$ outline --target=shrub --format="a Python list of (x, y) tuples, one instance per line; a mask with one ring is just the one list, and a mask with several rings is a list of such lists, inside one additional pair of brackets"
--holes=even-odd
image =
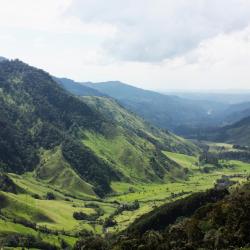
[(56, 198), (54, 194), (55, 193), (49, 192), (46, 194), (46, 199), (49, 200), (55, 200)]

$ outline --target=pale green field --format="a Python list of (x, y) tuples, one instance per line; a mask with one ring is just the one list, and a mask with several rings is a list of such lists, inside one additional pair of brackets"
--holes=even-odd
[[(173, 201), (176, 199), (184, 197), (190, 194), (190, 193), (203, 191), (213, 187), (216, 180), (220, 178), (223, 175), (228, 175), (241, 174), (246, 176), (250, 174), (250, 164), (237, 161), (228, 161), (223, 164), (227, 165), (231, 165), (234, 167), (226, 167), (221, 169), (217, 169), (208, 173), (203, 173), (199, 171), (199, 167), (194, 164), (198, 161), (196, 157), (188, 156), (181, 154), (165, 152), (166, 155), (181, 165), (192, 170), (187, 181), (168, 182), (170, 183), (149, 184), (141, 183), (136, 184), (120, 183), (116, 182), (112, 183), (112, 188), (119, 193), (119, 195), (107, 198), (110, 202), (115, 200), (122, 203), (131, 202), (138, 200), (140, 203), (140, 209), (130, 212), (126, 211), (114, 218), (118, 221), (118, 225), (110, 231), (119, 231), (124, 229), (139, 216), (150, 211), (154, 208), (164, 203)], [(233, 178), (240, 182), (245, 181), (245, 178)], [(172, 198), (172, 193), (181, 195), (176, 198)], [(128, 191), (133, 188), (134, 192), (130, 193)]]
[(198, 157), (194, 156), (190, 156), (182, 154), (181, 154), (170, 152), (164, 151), (166, 152), (162, 152), (171, 159), (173, 160), (182, 166), (192, 170), (196, 170), (199, 168), (196, 165), (196, 164), (198, 161)]
[[(84, 199), (79, 199), (66, 197), (63, 191), (54, 188), (46, 182), (42, 182), (35, 179), (32, 173), (26, 174), (22, 176), (10, 174), (11, 178), (15, 183), (26, 191), (26, 194), (14, 194), (1, 192), (8, 198), (8, 206), (1, 210), (4, 216), (11, 218), (24, 218), (27, 220), (35, 222), (40, 226), (45, 226), (53, 230), (64, 230), (67, 232), (76, 232), (82, 229), (86, 229), (93, 232), (103, 234), (102, 226), (96, 222), (91, 223), (87, 221), (78, 221), (73, 218), (74, 211), (81, 211), (89, 215), (96, 213), (95, 209), (85, 207), (89, 202), (97, 204), (104, 211), (104, 215), (98, 219), (104, 219), (112, 214), (118, 206), (114, 201), (122, 203), (128, 203), (138, 200), (140, 205), (140, 209), (133, 211), (125, 211), (113, 218), (119, 223), (116, 227), (108, 229), (111, 232), (117, 232), (123, 230), (138, 217), (165, 203), (184, 197), (192, 193), (206, 190), (214, 186), (215, 181), (223, 175), (241, 174), (246, 176), (250, 174), (250, 164), (237, 161), (224, 161), (225, 168), (215, 169), (212, 165), (210, 173), (203, 173), (197, 163), (197, 157), (168, 152), (163, 152), (170, 158), (182, 166), (189, 169), (189, 177), (185, 180), (178, 179), (161, 183), (147, 183), (139, 181), (135, 183), (115, 182), (112, 183), (112, 188), (117, 194), (111, 195), (102, 201), (95, 198), (90, 201), (88, 196)], [(38, 234), (35, 230), (7, 221), (0, 220), (0, 235), (4, 233), (25, 233), (34, 235)], [(52, 192), (56, 195), (56, 200), (45, 200), (44, 198), (47, 192)], [(44, 239), (50, 242), (55, 241), (54, 236), (43, 235)], [(65, 240), (72, 245), (77, 238), (69, 237)], [(38, 194), (42, 199), (35, 199), (30, 195)], [(241, 182), (245, 179), (236, 177), (235, 180)]]

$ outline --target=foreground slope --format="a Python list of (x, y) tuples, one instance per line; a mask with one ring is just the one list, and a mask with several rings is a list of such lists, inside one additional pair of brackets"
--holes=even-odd
[(120, 239), (112, 249), (124, 249), (125, 245), (129, 249), (189, 249), (244, 249), (248, 249), (250, 241), (249, 235), (250, 225), (249, 218), (250, 214), (250, 205), (249, 201), (250, 195), (250, 186), (249, 183), (238, 189), (228, 195), (227, 190), (210, 190), (204, 193), (198, 193), (178, 201), (163, 206), (148, 214), (143, 216), (128, 228), (128, 236)]

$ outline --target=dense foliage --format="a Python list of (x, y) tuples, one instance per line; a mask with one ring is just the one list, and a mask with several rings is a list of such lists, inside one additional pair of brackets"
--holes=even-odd
[[(97, 190), (101, 189), (103, 193), (110, 191), (109, 182), (112, 178), (112, 174), (106, 181), (107, 172), (104, 164), (94, 156), (92, 152), (80, 146), (77, 136), (81, 129), (89, 129), (101, 133), (105, 133), (105, 119), (99, 114), (87, 105), (64, 90), (54, 82), (50, 75), (41, 70), (36, 69), (25, 64), (17, 60), (11, 61), (7, 61), (0, 62), (0, 166), (2, 170), (10, 172), (21, 173), (35, 168), (39, 162), (39, 148), (51, 149), (59, 145), (63, 144), (63, 154), (68, 161), (80, 174), (83, 179), (89, 181), (97, 186)], [(105, 171), (105, 176), (102, 175)]]
[[(131, 179), (129, 172), (138, 171), (134, 178), (141, 179), (145, 181), (162, 181), (172, 168), (178, 168), (180, 173), (182, 168), (162, 154), (161, 150), (172, 150), (189, 154), (194, 154), (199, 151), (194, 145), (170, 133), (165, 132), (149, 125), (139, 118), (128, 112), (117, 103), (103, 97), (98, 99), (82, 100), (74, 96), (59, 86), (49, 74), (41, 70), (32, 67), (17, 60), (11, 61), (5, 60), (0, 63), (0, 168), (4, 171), (18, 173), (34, 170), (39, 165), (44, 150), (53, 150), (59, 147), (62, 153), (62, 161), (66, 161), (76, 174), (92, 186), (96, 194), (102, 196), (111, 191), (110, 182), (114, 180), (123, 180), (127, 181)], [(99, 139), (108, 141), (108, 146), (97, 151)], [(110, 146), (112, 142), (117, 142), (121, 148), (119, 153), (115, 155), (114, 149)], [(85, 141), (89, 135), (93, 135), (92, 145), (86, 146)], [(92, 90), (92, 95), (98, 91)], [(134, 170), (130, 167), (135, 164)]]
[[(201, 203), (197, 202), (198, 197), (192, 196), (186, 200), (189, 203), (182, 204), (183, 210), (178, 209), (177, 203), (175, 202), (176, 210), (169, 210), (171, 204), (153, 212), (155, 216), (153, 221), (149, 219), (153, 217), (152, 213), (144, 216), (140, 219), (142, 224), (149, 226), (147, 227), (136, 227), (142, 234), (135, 234), (136, 231), (132, 231), (126, 236), (120, 237), (112, 248), (117, 250), (134, 249), (146, 249), (144, 250), (155, 249), (177, 250), (200, 249), (237, 249), (249, 246), (250, 242), (249, 232), (250, 228), (249, 218), (250, 214), (250, 185), (248, 184), (242, 188), (223, 198), (224, 194), (222, 192), (218, 197), (218, 192), (212, 191), (204, 195)], [(179, 200), (179, 205), (184, 202)], [(135, 229), (136, 224), (131, 227)], [(210, 199), (214, 196), (214, 200)], [(200, 198), (203, 195), (199, 194)], [(173, 217), (170, 221), (171, 215)]]
[(144, 233), (148, 230), (163, 230), (166, 226), (175, 222), (177, 218), (184, 216), (190, 216), (195, 210), (209, 202), (215, 202), (223, 198), (227, 194), (227, 190), (216, 190), (212, 189), (204, 193), (196, 193), (191, 195), (186, 198), (181, 199), (169, 204), (164, 205), (154, 210), (148, 214), (143, 215), (142, 217), (138, 219), (128, 228), (128, 232), (132, 234), (140, 234)]

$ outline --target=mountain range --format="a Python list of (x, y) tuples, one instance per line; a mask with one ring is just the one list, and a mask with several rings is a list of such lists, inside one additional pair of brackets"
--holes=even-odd
[[(48, 250), (67, 249), (107, 250), (140, 249), (197, 249), (201, 246), (205, 249), (230, 249), (234, 247), (246, 246), (249, 242), (249, 184), (240, 184), (248, 181), (250, 172), (249, 155), (250, 129), (249, 102), (231, 104), (210, 101), (196, 100), (144, 90), (118, 82), (96, 83), (79, 83), (66, 78), (57, 78), (42, 70), (31, 66), (21, 61), (2, 59), (0, 63), (0, 244), (15, 249), (22, 247)], [(196, 139), (191, 140), (183, 138), (180, 134)]]
[[(90, 88), (96, 91), (93, 95), (104, 95), (112, 97), (129, 110), (144, 118), (147, 121), (157, 126), (171, 131), (185, 137), (192, 139), (210, 139), (218, 141), (233, 142), (240, 145), (244, 140), (244, 145), (250, 145), (250, 141), (245, 136), (247, 133), (246, 126), (238, 130), (242, 131), (236, 135), (232, 135), (232, 139), (230, 139), (230, 132), (224, 132), (229, 130), (230, 126), (235, 127), (243, 120), (250, 115), (250, 102), (231, 103), (230, 99), (231, 93), (227, 104), (224, 100), (220, 102), (218, 97), (215, 102), (208, 94), (208, 100), (196, 97), (192, 99), (188, 94), (183, 97), (163, 94), (134, 87), (130, 85), (119, 82), (87, 83), (78, 83), (68, 79), (57, 79), (58, 83), (71, 92), (79, 96), (86, 95), (83, 93), (87, 87), (88, 92), (91, 96)], [(226, 99), (226, 95), (223, 95), (223, 100)]]
[[(34, 171), (34, 175), (40, 179), (64, 188), (68, 186), (60, 180), (64, 179), (68, 183), (78, 183), (78, 191), (85, 194), (102, 196), (112, 191), (110, 183), (115, 180), (131, 182), (141, 181), (152, 182), (162, 182), (170, 178), (181, 178), (185, 176), (184, 169), (173, 162), (160, 151), (165, 150), (190, 154), (198, 153), (198, 149), (195, 145), (169, 132), (156, 128), (123, 108), (116, 102), (100, 94), (98, 97), (80, 98), (76, 97), (59, 86), (49, 74), (17, 60), (11, 61), (5, 60), (0, 63), (0, 140), (0, 159), (1, 169), (7, 172), (22, 173), (29, 171)], [(82, 86), (80, 91), (96, 95), (97, 91)], [(76, 184), (71, 184), (72, 191)]]

